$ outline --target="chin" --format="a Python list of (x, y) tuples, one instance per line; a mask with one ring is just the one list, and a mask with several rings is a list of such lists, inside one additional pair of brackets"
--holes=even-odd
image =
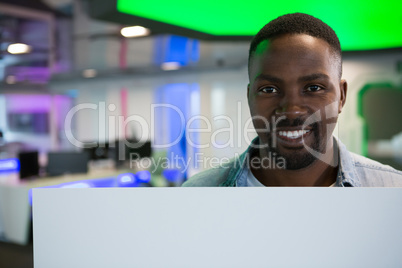
[(287, 148), (280, 145), (274, 148), (271, 143), (271, 135), (265, 136), (266, 140), (268, 137), (268, 142), (265, 142), (269, 145), (266, 150), (268, 155), (275, 153), (277, 157), (283, 157), (285, 164), (285, 170), (298, 170), (306, 168), (312, 165), (318, 159), (306, 150), (305, 145), (316, 151), (321, 153), (325, 152), (326, 144), (326, 139), (320, 135), (319, 126), (316, 125), (313, 129), (313, 137), (308, 144), (305, 144), (300, 147), (296, 148)]
[(298, 170), (306, 168), (313, 164), (317, 159), (312, 155), (310, 153), (306, 152), (307, 153), (299, 153), (301, 154), (295, 153), (288, 156), (283, 156), (285, 160), (287, 170)]

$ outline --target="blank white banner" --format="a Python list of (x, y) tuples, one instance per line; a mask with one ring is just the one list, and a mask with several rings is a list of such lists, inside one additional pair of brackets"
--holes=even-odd
[(34, 263), (37, 268), (76, 267), (248, 267), (402, 267), (402, 188), (123, 188), (99, 188), (95, 189), (35, 189), (33, 193)]

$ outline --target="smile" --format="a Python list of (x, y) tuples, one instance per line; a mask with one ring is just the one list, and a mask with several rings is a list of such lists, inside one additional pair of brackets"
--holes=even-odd
[(301, 137), (311, 131), (309, 130), (297, 130), (293, 131), (278, 131), (279, 137), (285, 137), (291, 139), (297, 139)]

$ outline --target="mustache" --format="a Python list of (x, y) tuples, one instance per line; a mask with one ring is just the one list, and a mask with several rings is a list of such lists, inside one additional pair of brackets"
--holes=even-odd
[(292, 119), (286, 118), (279, 121), (276, 125), (277, 128), (282, 127), (299, 127), (303, 126), (306, 119), (298, 117), (299, 118)]
[[(276, 128), (289, 127), (301, 128), (305, 127), (310, 126), (312, 131), (317, 131), (319, 124), (319, 122), (314, 122), (313, 124), (309, 125), (305, 125), (306, 118), (298, 117), (299, 118), (292, 119), (286, 118), (280, 121), (276, 124)], [(274, 126), (270, 126), (272, 127)], [(270, 128), (272, 129), (274, 128)]]

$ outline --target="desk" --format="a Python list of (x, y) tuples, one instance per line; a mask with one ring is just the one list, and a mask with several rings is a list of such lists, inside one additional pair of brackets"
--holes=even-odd
[(29, 190), (33, 188), (49, 186), (65, 183), (84, 180), (93, 180), (102, 178), (115, 177), (122, 173), (133, 172), (133, 170), (119, 170), (109, 169), (107, 170), (95, 170), (85, 174), (75, 174), (53, 177), (46, 177), (24, 181), (19, 181), (18, 173), (4, 174), (0, 175), (0, 238), (5, 241), (25, 245), (29, 242), (29, 237), (31, 217), (31, 208), (28, 196)]

